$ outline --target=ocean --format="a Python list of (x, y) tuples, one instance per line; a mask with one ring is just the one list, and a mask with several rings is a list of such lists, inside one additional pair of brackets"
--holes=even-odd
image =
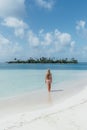
[[(87, 75), (87, 63), (69, 64), (13, 64), (1, 63), (0, 66), (0, 98), (5, 97), (9, 97), (18, 95), (33, 91), (39, 90), (42, 89), (46, 89), (45, 79), (45, 75), (48, 68), (50, 68), (52, 73), (53, 81), (52, 86), (55, 87), (56, 87), (57, 84), (60, 84), (66, 81), (67, 82), (71, 80), (84, 79)], [(66, 85), (65, 87), (67, 87)]]

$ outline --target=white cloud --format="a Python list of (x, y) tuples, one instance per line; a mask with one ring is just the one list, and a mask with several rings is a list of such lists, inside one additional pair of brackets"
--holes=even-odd
[[(39, 31), (37, 34), (32, 31), (33, 30), (28, 30), (26, 38), (28, 43), (28, 47), (26, 43), (26, 53), (27, 55), (25, 56), (38, 56), (36, 57), (41, 56), (39, 57), (44, 56), (52, 56), (58, 54), (62, 52), (62, 54), (66, 54), (72, 52), (72, 54), (73, 54), (75, 43), (75, 41), (73, 41), (71, 35), (69, 33), (65, 33), (61, 32), (60, 31), (56, 29), (57, 30), (55, 30), (51, 32), (46, 32), (43, 30)], [(25, 53), (23, 49), (23, 44), (21, 44), (21, 47), (17, 42), (15, 43), (11, 41), (7, 38), (0, 34), (0, 59), (4, 57), (5, 58), (14, 56), (12, 57), (19, 57)]]
[(24, 35), (25, 28), (26, 30), (28, 27), (28, 25), (21, 20), (18, 19), (14, 17), (8, 17), (6, 18), (5, 18), (2, 24), (3, 25), (14, 29), (14, 31), (15, 35), (22, 38)]
[(77, 22), (76, 27), (77, 33), (80, 37), (85, 38), (87, 38), (87, 34), (86, 21), (81, 20)]
[(56, 30), (55, 31), (54, 36), (55, 34), (55, 39), (57, 39), (60, 43), (64, 45), (69, 44), (69, 43), (71, 40), (71, 35), (67, 33), (61, 33), (60, 31)]
[(54, 1), (52, 0), (36, 0), (36, 3), (41, 7), (48, 9), (52, 9), (54, 4)]
[(41, 41), (41, 44), (45, 46), (51, 45), (52, 41), (52, 34), (48, 32), (47, 33), (43, 35), (43, 41)]
[(82, 20), (78, 21), (80, 22), (77, 22), (76, 30), (77, 28), (77, 30), (84, 29), (86, 24), (86, 22)]
[(51, 54), (52, 53), (64, 51), (72, 51), (74, 50), (75, 42), (76, 41), (73, 41), (70, 34), (68, 33), (63, 33), (56, 29), (57, 30), (52, 31), (54, 32), (49, 32), (45, 33), (44, 30), (39, 31), (39, 34), (37, 35), (31, 31), (28, 32), (28, 38), (29, 46), (33, 47), (37, 47), (42, 49), (40, 50), (45, 53), (47, 49), (47, 52)]
[(15, 29), (15, 35), (18, 37), (23, 38), (25, 33), (24, 34), (24, 29), (22, 28), (18, 28), (20, 29)]
[(0, 46), (7, 45), (11, 44), (10, 43), (10, 41), (2, 35), (0, 33)]
[(11, 57), (12, 56), (13, 54), (13, 56), (18, 54), (16, 53), (19, 53), (22, 49), (22, 47), (17, 43), (13, 43), (12, 45), (12, 42), (8, 39), (2, 35), (0, 33), (0, 58), (4, 58)]
[(71, 52), (73, 52), (75, 45), (75, 41), (72, 41), (71, 44), (71, 49), (70, 47)]
[(24, 5), (25, 0), (0, 0), (0, 17), (4, 17), (13, 16), (21, 16), (22, 14), (22, 17), (25, 13), (25, 3)]
[(2, 24), (9, 27), (18, 28), (25, 28), (23, 29), (27, 28), (28, 25), (21, 20), (18, 19), (14, 17), (9, 17), (5, 18)]
[(39, 45), (39, 38), (31, 31), (29, 31), (28, 34), (28, 39), (29, 45), (35, 47)]

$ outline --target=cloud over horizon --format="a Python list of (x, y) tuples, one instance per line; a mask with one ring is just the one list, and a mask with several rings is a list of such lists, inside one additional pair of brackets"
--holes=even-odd
[(22, 49), (22, 48), (18, 43), (14, 43), (13, 45), (12, 41), (11, 41), (5, 37), (1, 34), (0, 35), (0, 59), (4, 59), (5, 57), (5, 59), (9, 57), (13, 57), (11, 56), (15, 57), (13, 56), (18, 54), (16, 53), (19, 53)]
[(28, 39), (29, 47), (30, 45), (32, 49), (34, 46), (34, 50), (36, 47), (36, 50), (39, 46), (41, 49), (41, 51), (40, 54), (41, 52), (45, 55), (49, 55), (47, 54), (51, 55), (55, 53), (63, 51), (63, 53), (66, 52), (72, 52), (74, 49), (75, 45), (75, 41), (73, 40), (72, 39), (70, 34), (69, 33), (65, 33), (61, 32), (57, 29), (53, 30), (55, 31), (49, 32), (39, 31), (38, 35), (34, 33), (34, 32), (30, 30), (28, 33)]

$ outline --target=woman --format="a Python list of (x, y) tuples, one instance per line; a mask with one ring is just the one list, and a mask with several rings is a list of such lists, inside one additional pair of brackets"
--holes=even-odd
[(50, 69), (48, 69), (46, 75), (45, 79), (45, 83), (46, 83), (48, 88), (48, 92), (52, 91), (51, 90), (52, 77), (52, 75), (50, 71)]

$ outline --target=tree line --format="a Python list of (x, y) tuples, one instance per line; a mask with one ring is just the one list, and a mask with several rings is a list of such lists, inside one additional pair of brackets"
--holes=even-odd
[(78, 63), (78, 62), (75, 58), (67, 59), (69, 58), (62, 59), (50, 58), (44, 57), (38, 58), (34, 58), (30, 57), (30, 58), (26, 60), (22, 60), (20, 59), (14, 58), (14, 60), (6, 62), (9, 63), (61, 63), (59, 64), (65, 63), (63, 64), (72, 63)]

